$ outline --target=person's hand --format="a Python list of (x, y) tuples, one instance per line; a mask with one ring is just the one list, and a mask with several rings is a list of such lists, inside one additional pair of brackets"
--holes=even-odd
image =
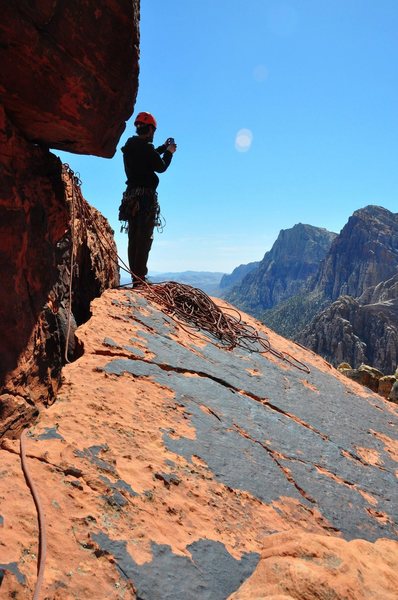
[(177, 148), (177, 145), (174, 143), (172, 143), (167, 146), (166, 150), (172, 153), (173, 155)]

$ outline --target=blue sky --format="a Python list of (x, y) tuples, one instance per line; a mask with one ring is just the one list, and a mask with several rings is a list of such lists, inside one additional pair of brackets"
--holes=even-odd
[[(398, 213), (398, 0), (166, 0), (141, 0), (141, 44), (139, 88), (134, 112), (151, 111), (158, 121), (155, 144), (173, 135), (179, 146), (168, 172), (160, 175), (159, 198), (166, 226), (162, 234), (156, 233), (148, 265), (151, 272), (198, 270), (231, 272), (236, 266), (261, 259), (281, 231), (301, 222), (339, 232), (354, 211), (369, 204), (376, 204)], [(120, 148), (134, 132), (133, 117), (129, 122), (112, 159), (56, 153), (81, 175), (83, 196), (107, 217), (115, 231), (119, 253), (126, 260), (127, 235), (119, 233), (118, 209), (125, 182)]]

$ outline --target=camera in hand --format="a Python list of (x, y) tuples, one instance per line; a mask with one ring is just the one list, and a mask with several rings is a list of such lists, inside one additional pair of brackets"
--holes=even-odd
[(167, 139), (165, 144), (167, 148), (170, 144), (171, 145), (175, 144), (175, 142), (174, 138), (171, 137)]

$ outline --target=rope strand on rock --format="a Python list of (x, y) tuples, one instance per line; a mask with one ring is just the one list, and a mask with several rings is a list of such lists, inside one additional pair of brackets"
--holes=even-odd
[(70, 223), (71, 221), (71, 248), (69, 286), (68, 293), (69, 297), (68, 301), (67, 322), (67, 330), (65, 338), (65, 350), (64, 357), (66, 363), (70, 363), (68, 356), (68, 352), (70, 336), (72, 313), (72, 297), (73, 277), (74, 265), (75, 243), (75, 190), (81, 185), (80, 179), (73, 172), (66, 163), (63, 167), (64, 173), (68, 174), (71, 180), (72, 184), (71, 213)]
[(63, 164), (63, 172), (68, 175), (74, 192), (74, 202), (78, 209), (78, 213), (81, 217), (83, 227), (87, 229), (87, 223), (91, 224), (96, 233), (99, 243), (111, 259), (117, 266), (128, 274), (133, 275), (127, 264), (122, 259), (114, 250), (107, 239), (98, 228), (95, 222), (92, 218), (87, 202), (83, 198), (80, 187), (82, 182), (75, 174), (68, 164)]
[(32, 495), (35, 505), (37, 513), (39, 530), (39, 553), (36, 584), (34, 590), (33, 600), (39, 600), (44, 577), (44, 573), (46, 560), (47, 547), (46, 526), (45, 515), (41, 503), (40, 498), (30, 473), (27, 461), (25, 445), (26, 430), (23, 430), (20, 439), (20, 453), (22, 468), (26, 481)]

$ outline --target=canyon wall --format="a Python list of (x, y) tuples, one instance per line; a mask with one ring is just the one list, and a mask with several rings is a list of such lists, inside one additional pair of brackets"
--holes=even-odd
[(4, 5), (0, 29), (0, 246), (0, 434), (16, 435), (24, 423), (31, 421), (41, 405), (51, 403), (60, 384), (61, 368), (69, 356), (65, 344), (68, 337), (70, 358), (75, 351), (73, 329), (90, 316), (90, 301), (107, 288), (117, 286), (119, 279), (113, 233), (103, 217), (82, 198), (78, 184), (49, 148), (55, 148), (107, 157), (113, 156), (126, 121), (132, 114), (138, 85), (139, 1), (109, 0), (102, 3), (89, 2), (29, 2), (21, 0)]

